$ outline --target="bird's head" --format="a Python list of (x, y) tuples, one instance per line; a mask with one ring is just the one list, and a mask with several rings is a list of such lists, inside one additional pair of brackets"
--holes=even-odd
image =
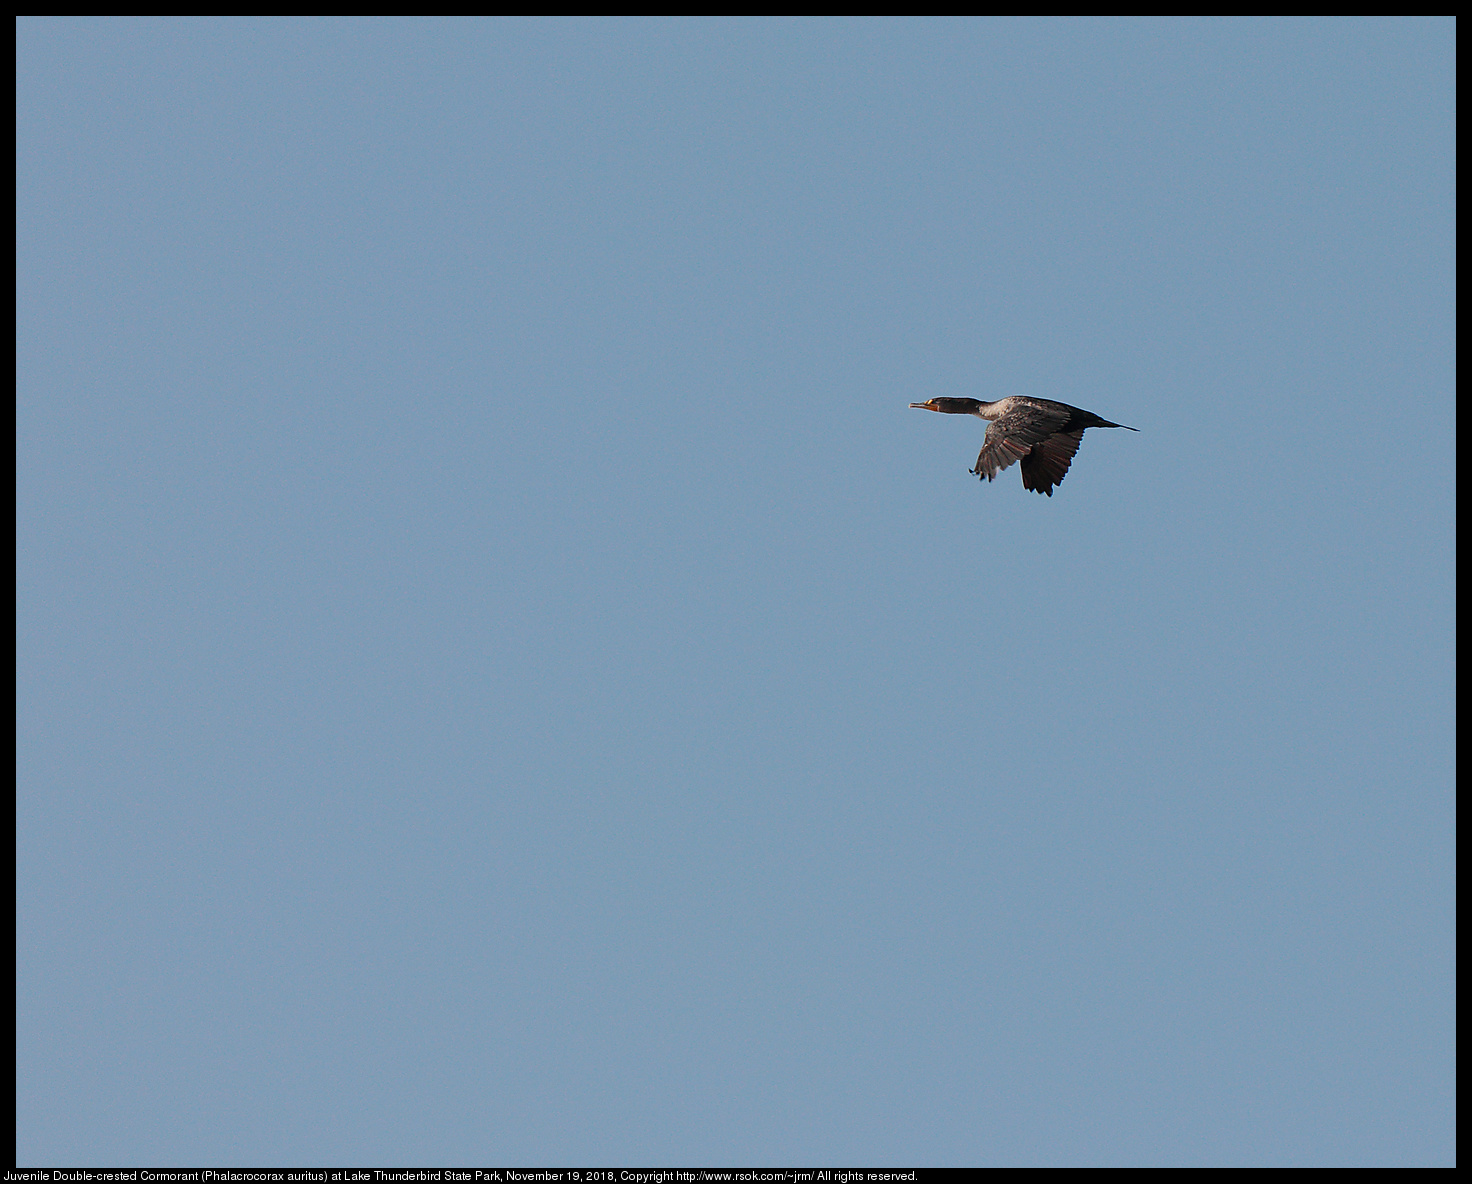
[(909, 407), (924, 409), (941, 413), (962, 414), (976, 414), (978, 408), (983, 405), (977, 400), (968, 398), (955, 398), (937, 397), (921, 402), (911, 403)]

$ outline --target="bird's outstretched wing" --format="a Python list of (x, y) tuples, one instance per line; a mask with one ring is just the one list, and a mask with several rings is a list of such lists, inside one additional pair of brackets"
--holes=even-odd
[(1021, 469), (1023, 484), (1026, 489), (1044, 493), (1051, 498), (1053, 487), (1063, 480), (1078, 449), (1085, 429), (1081, 428), (1073, 431), (1054, 434), (1033, 447), (1028, 456), (1023, 459)]
[[(1070, 410), (1062, 405), (1043, 405), (1019, 401), (989, 425), (973, 473), (990, 481), (1015, 462), (1029, 456), (1037, 445), (1043, 444), (1069, 422)], [(1059, 438), (1072, 441), (1061, 461), (1062, 467), (1056, 479), (1060, 481), (1078, 447), (1078, 441), (1082, 434), (1082, 429), (1075, 435)], [(1029, 489), (1035, 487), (1028, 482), (1029, 468), (1037, 469), (1038, 461), (1024, 463), (1024, 483)], [(1056, 468), (1057, 460), (1049, 458), (1049, 472)]]

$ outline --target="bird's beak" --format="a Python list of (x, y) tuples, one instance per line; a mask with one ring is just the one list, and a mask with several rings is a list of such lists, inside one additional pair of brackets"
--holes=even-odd
[(930, 401), (916, 403), (912, 402), (909, 406), (912, 408), (918, 408), (922, 409), (935, 410), (932, 404), (934, 400), (928, 400)]

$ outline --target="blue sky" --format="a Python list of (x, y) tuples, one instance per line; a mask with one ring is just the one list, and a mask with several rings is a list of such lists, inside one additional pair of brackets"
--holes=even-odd
[[(1454, 23), (1449, 20), (1319, 21), (22, 21), (17, 25), (18, 1164), (1452, 1164), (1454, 1160)], [(1020, 393), (1065, 400), (1142, 431), (1092, 431), (1052, 499), (969, 476), (984, 425), (907, 409), (915, 399)]]

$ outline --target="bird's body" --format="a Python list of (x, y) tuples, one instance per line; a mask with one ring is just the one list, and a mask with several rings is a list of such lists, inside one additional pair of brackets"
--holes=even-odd
[(990, 403), (968, 398), (935, 398), (909, 406), (943, 413), (975, 415), (990, 422), (973, 473), (990, 481), (1019, 459), (1024, 487), (1052, 497), (1053, 487), (1062, 482), (1077, 451), (1084, 431), (1091, 427), (1137, 429), (1105, 420), (1093, 413), (1059, 402), (1018, 394)]

